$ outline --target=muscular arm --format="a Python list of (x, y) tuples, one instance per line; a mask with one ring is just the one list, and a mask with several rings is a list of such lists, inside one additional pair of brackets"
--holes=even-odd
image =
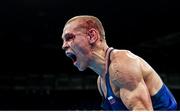
[(133, 110), (153, 110), (152, 105), (150, 98), (150, 96), (145, 85), (141, 82), (137, 84), (138, 85), (134, 87), (136, 88), (131, 88), (131, 89), (127, 87), (122, 88), (120, 91), (120, 96), (122, 100), (127, 107), (128, 109)]
[(128, 57), (124, 58), (123, 56), (121, 59), (116, 59), (115, 57), (110, 66), (110, 76), (113, 83), (120, 88), (120, 90), (119, 94), (123, 102), (129, 110), (153, 110), (152, 104), (151, 102), (150, 95), (147, 88), (145, 83), (144, 82), (141, 71), (136, 58)]

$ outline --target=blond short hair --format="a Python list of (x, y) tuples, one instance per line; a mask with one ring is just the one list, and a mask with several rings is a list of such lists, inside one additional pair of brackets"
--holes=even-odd
[(81, 16), (76, 16), (70, 19), (66, 22), (65, 26), (69, 23), (73, 21), (78, 20), (82, 22), (79, 22), (83, 24), (79, 24), (78, 28), (79, 27), (80, 28), (84, 28), (88, 30), (91, 28), (94, 28), (99, 31), (100, 34), (102, 39), (105, 39), (105, 31), (103, 26), (101, 22), (97, 17), (89, 15), (79, 15)]

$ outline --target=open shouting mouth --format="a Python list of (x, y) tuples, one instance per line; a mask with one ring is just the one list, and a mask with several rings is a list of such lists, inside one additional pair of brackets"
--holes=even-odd
[(77, 60), (77, 58), (75, 54), (71, 52), (66, 52), (66, 56), (72, 59), (72, 60), (74, 64)]

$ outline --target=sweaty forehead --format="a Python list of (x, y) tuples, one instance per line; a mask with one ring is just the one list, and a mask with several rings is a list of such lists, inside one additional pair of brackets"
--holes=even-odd
[(74, 30), (77, 26), (79, 24), (72, 22), (74, 23), (70, 23), (66, 24), (63, 30), (63, 32), (74, 31)]
[[(81, 21), (76, 21), (76, 20), (75, 21), (71, 21), (70, 23), (68, 23), (65, 26), (63, 30), (62, 39), (64, 37), (64, 35), (69, 34), (69, 33), (74, 33), (78, 31), (82, 31), (82, 29), (80, 28), (80, 25), (83, 23)], [(81, 29), (81, 30), (80, 30)]]
[(72, 27), (68, 24), (64, 27), (62, 35), (62, 39), (64, 39), (66, 35), (74, 32), (74, 29), (72, 25)]
[(63, 33), (73, 32), (76, 28), (78, 26), (78, 22), (74, 21), (73, 21), (69, 23), (68, 23), (64, 26)]

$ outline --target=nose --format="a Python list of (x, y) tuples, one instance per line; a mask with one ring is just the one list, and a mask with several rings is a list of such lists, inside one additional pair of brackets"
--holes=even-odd
[(62, 48), (63, 50), (67, 50), (69, 47), (68, 43), (67, 42), (63, 42)]

